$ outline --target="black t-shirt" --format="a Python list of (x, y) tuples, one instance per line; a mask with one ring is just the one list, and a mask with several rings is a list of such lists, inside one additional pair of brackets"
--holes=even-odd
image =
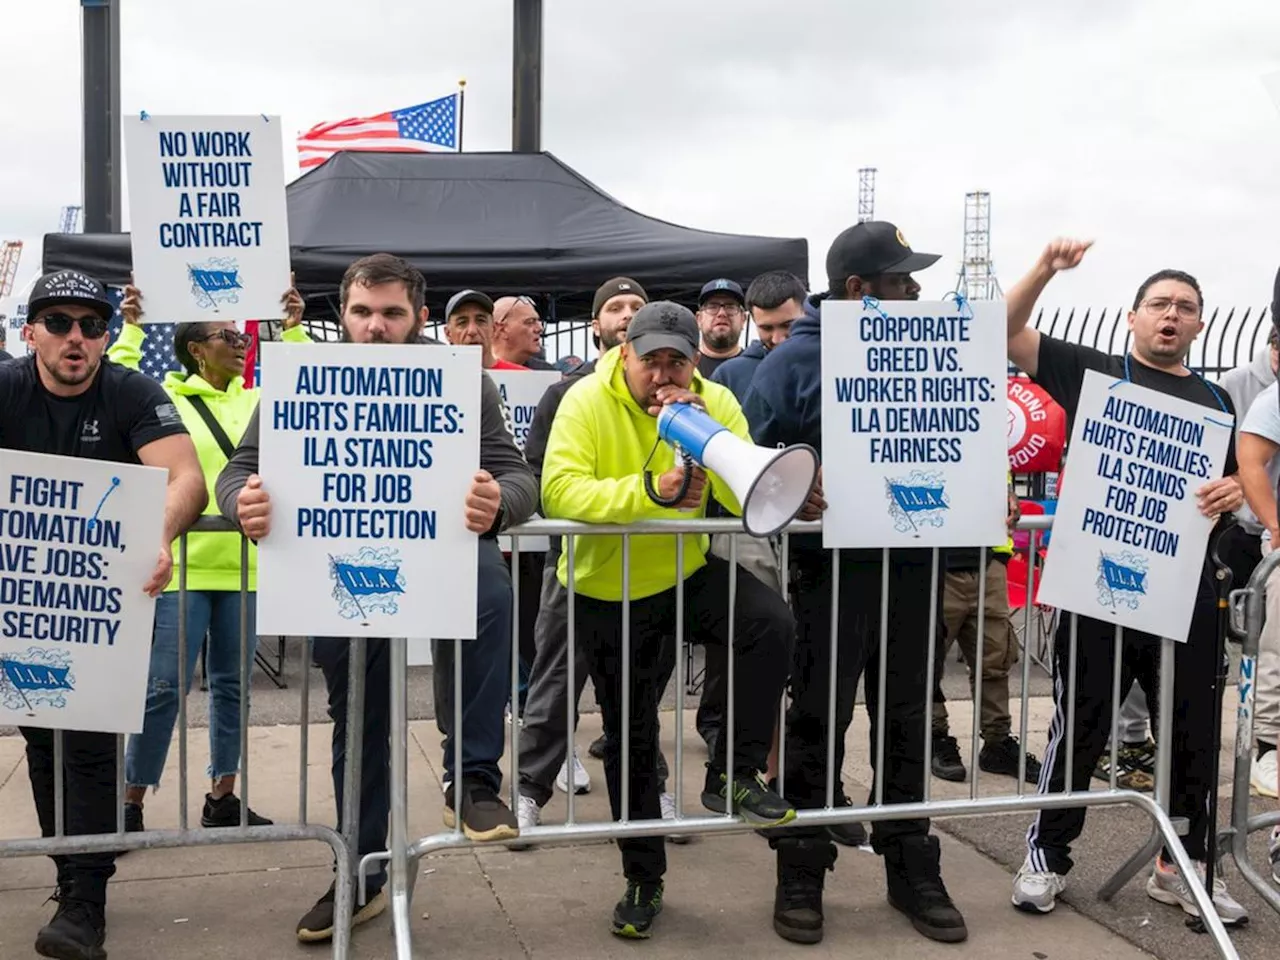
[(175, 406), (159, 383), (137, 372), (104, 360), (89, 390), (75, 397), (60, 397), (48, 392), (38, 376), (33, 355), (0, 365), (0, 448), (133, 464), (141, 463), (136, 452), (151, 442), (172, 435), (188, 433)]
[(738, 353), (730, 357), (714, 357), (699, 353), (697, 365), (698, 372), (706, 379), (710, 379), (718, 367), (729, 360), (735, 358), (740, 355), (742, 351), (740, 349)]
[[(1037, 374), (1034, 378), (1065, 411), (1068, 419), (1068, 437), (1072, 430), (1086, 370), (1094, 370), (1119, 379), (1126, 378), (1126, 357), (1107, 354), (1091, 348), (1041, 335)], [(1186, 376), (1180, 376), (1155, 369), (1130, 358), (1128, 364), (1128, 378), (1135, 384), (1216, 410), (1225, 411), (1234, 416), (1236, 412), (1229, 394), (1193, 372)], [(1224, 476), (1238, 472), (1233, 431), (1224, 463)]]

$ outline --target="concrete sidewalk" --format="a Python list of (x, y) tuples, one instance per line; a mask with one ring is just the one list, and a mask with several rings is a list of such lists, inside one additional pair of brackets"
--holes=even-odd
[[(803, 953), (805, 957), (957, 958), (1061, 960), (1150, 956), (1107, 929), (1065, 907), (1046, 917), (1027, 917), (1009, 907), (1009, 870), (943, 833), (943, 874), (967, 921), (971, 938), (963, 946), (935, 944), (919, 936), (885, 900), (882, 862), (869, 852), (841, 848), (835, 873), (828, 878), (826, 938), (821, 946), (801, 948), (779, 939), (771, 930), (774, 861), (762, 839), (746, 833), (670, 846), (665, 906), (651, 942), (640, 945), (615, 939), (609, 932), (609, 913), (624, 887), (617, 850), (609, 844), (566, 846), (515, 853), (499, 847), (451, 852), (422, 860), (413, 911), (415, 956), (436, 958), (631, 957), (641, 950), (651, 957), (748, 958)], [(294, 940), (294, 924), (330, 883), (329, 850), (318, 844), (262, 844), (221, 848), (139, 851), (120, 859), (108, 911), (108, 948), (113, 956), (166, 958), (328, 956), (328, 947), (303, 947)], [(36, 931), (51, 915), (52, 866), (43, 858), (0, 860), (0, 958), (28, 958)], [(251, 805), (281, 822), (298, 817), (299, 728), (279, 726), (251, 730)], [(442, 831), (440, 737), (433, 722), (413, 723), (409, 759), (411, 832), (421, 835)], [(38, 834), (22, 757), (22, 738), (0, 738), (0, 837)], [(311, 730), (307, 769), (312, 819), (333, 823), (333, 803), (329, 769), (330, 727), (315, 724)], [(177, 826), (176, 745), (163, 788), (147, 800), (148, 827)], [(686, 711), (685, 809), (695, 811), (705, 752), (693, 729), (692, 711)], [(388, 915), (356, 932), (354, 957), (393, 957)], [(860, 797), (865, 781), (866, 717), (861, 710), (850, 736), (849, 793)], [(189, 764), (192, 820), (198, 820), (207, 750), (204, 731), (192, 731)], [(587, 759), (594, 789), (576, 805), (580, 821), (608, 819), (601, 766)], [(1032, 743), (1042, 739), (1049, 704), (1039, 697), (1033, 703)], [(599, 733), (599, 714), (584, 715), (577, 739), (582, 749)], [(1007, 778), (983, 777), (982, 794), (1011, 790)], [(544, 812), (544, 822), (564, 815), (564, 798), (559, 793)], [(968, 724), (969, 703), (952, 704), (953, 725)], [(668, 757), (673, 758), (673, 713), (663, 717)], [(967, 795), (967, 785), (938, 785), (934, 795)], [(1022, 832), (1026, 816), (1007, 819), (1010, 831)]]

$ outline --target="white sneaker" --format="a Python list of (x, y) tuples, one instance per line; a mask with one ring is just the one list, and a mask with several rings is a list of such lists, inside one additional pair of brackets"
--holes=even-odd
[(1277, 826), (1272, 833), (1269, 842), (1269, 855), (1272, 871), (1273, 880), (1280, 885), (1280, 826)]
[(1017, 909), (1031, 913), (1047, 914), (1054, 909), (1057, 899), (1066, 888), (1066, 877), (1053, 872), (1034, 870), (1028, 857), (1015, 876), (1011, 901)]
[[(540, 807), (532, 797), (519, 793), (516, 811), (518, 829), (522, 833), (529, 828), (540, 826)], [(508, 849), (514, 851), (521, 851), (530, 849), (532, 844), (528, 842), (510, 842), (506, 844)]]
[[(660, 803), (662, 819), (672, 821), (676, 820), (676, 806), (674, 794), (665, 792), (660, 795)], [(666, 838), (670, 843), (681, 845), (687, 844), (692, 838), (688, 835), (674, 834)]]
[(591, 782), (589, 774), (580, 759), (575, 746), (572, 756), (563, 763), (557, 775), (556, 782), (557, 788), (563, 792), (568, 792), (568, 765), (571, 760), (573, 767), (574, 791), (576, 795), (583, 795), (589, 793), (591, 788)]
[[(1180, 907), (1184, 913), (1198, 918), (1200, 914), (1185, 880), (1174, 865), (1165, 864), (1159, 857), (1147, 882), (1147, 893), (1154, 900), (1168, 905)], [(1248, 911), (1230, 895), (1222, 878), (1215, 873), (1212, 895), (1214, 906), (1224, 926), (1235, 926), (1248, 922)], [(1202, 883), (1205, 875), (1205, 864), (1197, 862), (1196, 867)]]
[(1260, 759), (1255, 757), (1252, 763), (1250, 783), (1254, 793), (1261, 796), (1272, 798), (1277, 798), (1277, 780), (1278, 776), (1277, 761), (1277, 751), (1273, 750), (1267, 753)]

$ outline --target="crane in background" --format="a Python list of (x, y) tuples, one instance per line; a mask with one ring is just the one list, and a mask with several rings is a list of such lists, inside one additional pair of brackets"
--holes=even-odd
[(874, 219), (875, 193), (875, 184), (877, 168), (859, 168), (858, 223), (868, 222)]
[(964, 245), (964, 256), (960, 266), (956, 289), (970, 300), (993, 300), (1002, 299), (1003, 295), (991, 257), (990, 236), (991, 227), (990, 194), (984, 190), (966, 193)]
[(58, 232), (64, 234), (77, 233), (79, 230), (80, 219), (82, 211), (82, 206), (76, 205), (68, 205), (61, 208)]
[(0, 249), (0, 298), (7, 297), (12, 291), (23, 247), (23, 242), (18, 240), (5, 241)]

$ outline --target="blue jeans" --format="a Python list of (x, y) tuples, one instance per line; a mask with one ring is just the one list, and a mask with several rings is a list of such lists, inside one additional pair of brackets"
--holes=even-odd
[[(208, 643), (205, 661), (210, 693), (209, 711), (210, 763), (207, 774), (214, 780), (237, 774), (240, 763), (240, 593), (236, 591), (188, 591), (187, 600), (185, 686), (189, 692), (202, 642), (208, 632)], [(142, 733), (130, 736), (126, 753), (126, 782), (133, 787), (159, 786), (178, 711), (178, 618), (179, 600), (177, 592), (165, 592), (156, 603), (145, 718)], [(248, 593), (248, 657), (251, 665), (257, 646), (255, 593)]]

